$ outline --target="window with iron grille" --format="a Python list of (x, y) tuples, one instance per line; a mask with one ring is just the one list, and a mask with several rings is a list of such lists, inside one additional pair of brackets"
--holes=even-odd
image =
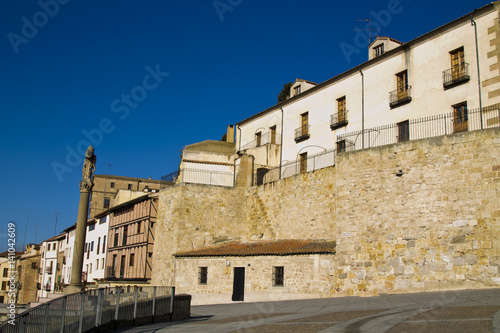
[(273, 268), (273, 286), (280, 287), (284, 286), (284, 267), (282, 266), (276, 266), (274, 267)]
[(199, 267), (198, 276), (198, 283), (201, 285), (205, 285), (207, 284), (208, 276), (208, 267)]
[(346, 144), (345, 140), (339, 140), (341, 141), (337, 141), (336, 145), (337, 151), (337, 153), (344, 152), (346, 151)]

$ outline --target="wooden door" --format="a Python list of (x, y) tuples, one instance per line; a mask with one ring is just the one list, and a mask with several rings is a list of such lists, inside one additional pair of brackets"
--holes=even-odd
[(245, 268), (243, 267), (235, 267), (234, 270), (233, 292), (232, 297), (232, 301), (243, 301), (244, 299), (244, 295), (245, 273)]

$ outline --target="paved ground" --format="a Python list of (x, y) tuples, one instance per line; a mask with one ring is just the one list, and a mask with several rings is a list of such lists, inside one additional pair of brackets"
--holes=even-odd
[(238, 303), (219, 305), (195, 306), (191, 308), (192, 318), (188, 320), (155, 324), (122, 329), (117, 332), (126, 333), (167, 332), (249, 332), (253, 333), (282, 332), (290, 333), (297, 332), (338, 332), (403, 333), (424, 332), (428, 333), (441, 332), (482, 332), (500, 333), (500, 289), (473, 290), (385, 295), (367, 298), (351, 297), (253, 303)]

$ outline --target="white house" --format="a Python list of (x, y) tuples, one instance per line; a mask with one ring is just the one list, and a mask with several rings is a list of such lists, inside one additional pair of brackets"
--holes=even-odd
[[(334, 164), (335, 153), (354, 147), (358, 149), (416, 139), (441, 133), (423, 132), (417, 128), (418, 118), (442, 115), (446, 133), (498, 126), (498, 108), (491, 107), (500, 103), (499, 46), (498, 26), (499, 2), (493, 2), (406, 43), (387, 37), (379, 37), (370, 44), (367, 61), (320, 84), (298, 79), (290, 88), (290, 98), (236, 124), (236, 150), (254, 156), (256, 174), (281, 165), (280, 173), (273, 176), (281, 178)], [(270, 138), (262, 143), (263, 137)]]
[(58, 256), (67, 234), (63, 234), (53, 237), (42, 242), (41, 247), (41, 259), (39, 279), (40, 289), (37, 294), (38, 297), (47, 297), (47, 293), (52, 293), (55, 291), (58, 280), (58, 275), (61, 271), (62, 262), (58, 262)]
[(84, 275), (84, 280), (88, 283), (95, 283), (97, 280), (104, 279), (105, 273), (106, 252), (108, 228), (109, 225), (108, 220), (108, 215), (95, 219), (91, 219), (87, 222), (86, 239), (85, 238), (86, 243), (84, 251), (83, 271)]

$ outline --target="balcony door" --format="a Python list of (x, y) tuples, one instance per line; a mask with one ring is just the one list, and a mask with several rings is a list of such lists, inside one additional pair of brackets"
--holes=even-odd
[(404, 71), (396, 75), (397, 77), (397, 97), (399, 101), (408, 97), (408, 76), (407, 71)]
[(451, 64), (452, 80), (455, 80), (461, 78), (464, 73), (465, 61), (464, 55), (464, 51), (463, 47), (454, 51), (450, 52), (451, 60)]
[(453, 125), (454, 133), (459, 132), (463, 132), (468, 130), (468, 120), (467, 103), (465, 102), (453, 106)]

